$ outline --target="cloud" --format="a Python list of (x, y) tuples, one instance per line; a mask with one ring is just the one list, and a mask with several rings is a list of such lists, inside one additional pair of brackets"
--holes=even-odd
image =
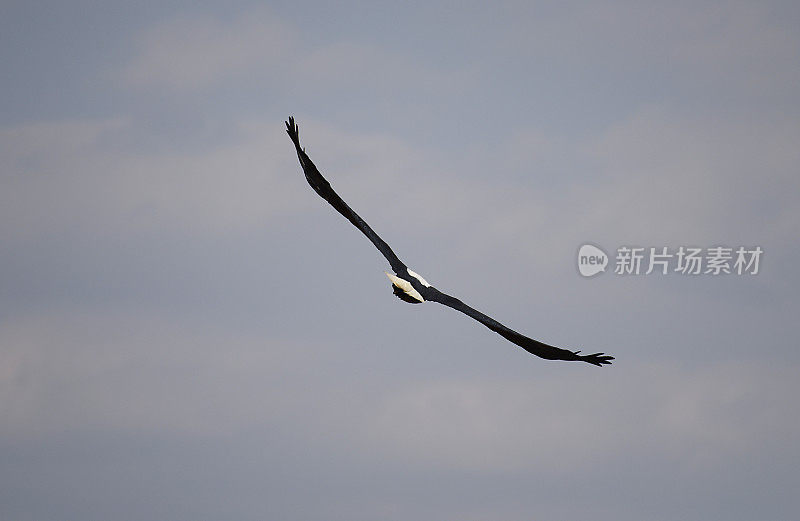
[(475, 80), (475, 71), (468, 69), (452, 68), (447, 66), (433, 67), (422, 60), (375, 46), (369, 46), (359, 43), (343, 41), (309, 49), (298, 54), (293, 74), (298, 83), (312, 85), (324, 85), (328, 95), (341, 89), (355, 89), (373, 94), (377, 92), (390, 93), (395, 96), (407, 96), (409, 92), (429, 95), (451, 91), (454, 87)]
[(709, 81), (720, 87), (715, 92), (726, 96), (733, 94), (763, 97), (769, 95), (791, 95), (791, 86), (798, 81), (797, 68), (792, 65), (797, 59), (798, 34), (774, 5), (733, 2), (653, 3), (633, 5), (615, 1), (605, 1), (580, 4), (559, 10), (545, 11), (538, 6), (526, 7), (527, 12), (516, 17), (507, 40), (510, 44), (522, 46), (528, 54), (567, 62), (572, 65), (585, 64), (595, 73), (597, 65), (623, 75), (616, 78), (626, 82), (656, 79), (663, 82), (707, 86)]
[(301, 37), (303, 30), (280, 18), (265, 8), (251, 8), (227, 19), (199, 15), (179, 17), (159, 23), (139, 35), (131, 60), (114, 74), (123, 85), (139, 89), (161, 90), (175, 94), (191, 94), (219, 87), (252, 87), (269, 92), (273, 96), (306, 94), (323, 95), (327, 98), (355, 93), (363, 100), (364, 95), (381, 97), (384, 103), (390, 101), (387, 97), (405, 97), (412, 93), (441, 94), (475, 79), (475, 71), (468, 68), (435, 67), (418, 58), (371, 44), (344, 38), (320, 43), (307, 41)]
[(800, 188), (797, 178), (791, 174), (800, 157), (793, 144), (800, 136), (800, 128), (791, 120), (720, 118), (697, 117), (679, 114), (670, 114), (661, 109), (650, 107), (613, 126), (595, 141), (593, 149), (603, 168), (603, 185), (584, 190), (583, 197), (598, 202), (591, 209), (592, 220), (634, 240), (696, 241), (702, 244), (711, 241), (786, 241), (790, 227), (789, 223), (797, 218), (798, 209), (793, 198), (786, 196)]
[[(51, 121), (0, 128), (4, 189), (0, 195), (0, 230), (6, 238), (40, 235), (57, 231), (100, 234), (148, 230), (177, 231), (209, 236), (224, 232), (265, 227), (280, 217), (311, 210), (326, 214), (330, 210), (308, 189), (281, 122), (239, 122), (224, 140), (203, 148), (192, 146), (164, 150), (141, 148), (136, 137), (149, 131), (130, 119), (117, 118), (104, 120)], [(390, 135), (349, 130), (300, 116), (304, 146), (337, 190), (379, 229), (420, 236), (435, 235), (460, 229), (466, 220), (481, 222), (487, 215), (474, 209), (475, 200), (498, 207), (515, 189), (506, 183), (487, 183), (472, 177), (463, 177), (458, 168), (448, 167), (427, 149)], [(448, 200), (448, 211), (443, 211), (442, 200)], [(336, 226), (346, 226), (332, 218)]]
[(265, 225), (272, 217), (297, 211), (307, 199), (297, 178), (286, 174), (297, 169), (279, 122), (271, 126), (241, 124), (236, 141), (218, 144), (202, 151), (144, 152), (131, 143), (131, 137), (142, 131), (123, 119), (35, 123), (3, 129), (0, 133), (3, 148), (2, 163), (4, 174), (0, 231), (5, 238), (46, 234), (56, 231), (101, 234), (153, 229), (190, 231), (203, 234)]
[(373, 442), (386, 447), (399, 459), (416, 466), (496, 473), (532, 470), (561, 474), (587, 471), (612, 461), (666, 458), (687, 469), (726, 467), (728, 460), (741, 458), (743, 452), (758, 450), (776, 452), (787, 446), (800, 428), (800, 422), (784, 413), (791, 408), (792, 369), (766, 366), (723, 364), (713, 367), (693, 369), (643, 365), (617, 375), (612, 386), (584, 373), (538, 378), (533, 381), (507, 381), (444, 380), (405, 387), (388, 396), (373, 425)]
[[(581, 140), (543, 139), (535, 127), (515, 133), (506, 143), (482, 150), (479, 156), (453, 167), (451, 171), (489, 170), (488, 164), (503, 172), (520, 172), (514, 176), (481, 178), (482, 185), (469, 190), (472, 201), (483, 190), (488, 211), (482, 213), (481, 234), (487, 241), (485, 247), (497, 247), (491, 240), (527, 236), (537, 237), (529, 246), (540, 251), (551, 251), (567, 236), (577, 249), (579, 241), (594, 240), (660, 245), (730, 243), (754, 244), (760, 242), (791, 244), (793, 223), (800, 217), (800, 209), (793, 194), (800, 190), (800, 182), (793, 173), (800, 156), (794, 144), (800, 137), (800, 127), (790, 118), (743, 118), (733, 114), (725, 117), (692, 114), (653, 105), (643, 107), (599, 132)], [(452, 182), (463, 188), (471, 181), (460, 178)]]
[(310, 400), (300, 384), (294, 389), (289, 375), (299, 379), (314, 364), (323, 363), (328, 355), (317, 347), (287, 340), (269, 339), (263, 333), (239, 332), (164, 317), (155, 313), (83, 308), (15, 314), (14, 320), (0, 323), (0, 368), (0, 410), (4, 420), (0, 435), (5, 440), (44, 437), (60, 432), (86, 432), (109, 431), (198, 438), (228, 435), (249, 428), (265, 428), (293, 415), (294, 403), (285, 399), (284, 389), (288, 385), (297, 400)]
[(4, 419), (1, 429), (4, 440), (45, 438), (60, 432), (123, 432), (188, 439), (228, 439), (246, 432), (262, 434), (266, 444), (288, 437), (301, 437), (301, 444), (362, 461), (365, 456), (389, 466), (427, 472), (534, 473), (565, 475), (593, 471), (616, 460), (648, 464), (664, 458), (688, 472), (722, 469), (755, 452), (769, 459), (793, 444), (800, 430), (800, 422), (791, 414), (795, 367), (783, 365), (726, 363), (690, 369), (673, 365), (628, 365), (611, 380), (591, 368), (563, 367), (557, 375), (498, 379), (454, 377), (425, 381), (385, 378), (333, 365), (344, 353), (322, 343), (310, 344), (264, 336), (263, 331), (234, 331), (192, 321), (184, 322), (149, 314), (93, 310), (18, 315), (13, 322), (0, 323), (0, 402)]
[(141, 35), (137, 44), (137, 54), (120, 73), (121, 79), (133, 86), (162, 86), (170, 89), (191, 91), (213, 85), (224, 80), (238, 79), (257, 70), (259, 74), (274, 74), (277, 68), (286, 60), (294, 45), (294, 32), (264, 7), (243, 12), (226, 20), (199, 15), (182, 17), (158, 23)]

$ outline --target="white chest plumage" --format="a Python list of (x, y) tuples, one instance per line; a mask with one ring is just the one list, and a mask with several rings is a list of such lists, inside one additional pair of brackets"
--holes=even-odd
[[(404, 293), (413, 299), (419, 302), (424, 302), (424, 298), (422, 296), (413, 286), (410, 282), (395, 275), (385, 272), (387, 276), (391, 281), (393, 285), (397, 286)], [(423, 278), (408, 268), (408, 273), (419, 281), (423, 285), (427, 287), (431, 285)]]

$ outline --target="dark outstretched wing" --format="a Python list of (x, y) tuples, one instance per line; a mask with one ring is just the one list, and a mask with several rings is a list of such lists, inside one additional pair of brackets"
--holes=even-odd
[(599, 366), (610, 363), (615, 357), (601, 353), (587, 355), (579, 355), (580, 351), (571, 351), (551, 346), (525, 336), (505, 326), (488, 316), (467, 305), (460, 300), (444, 293), (430, 286), (424, 294), (425, 299), (439, 303), (457, 310), (471, 317), (505, 338), (529, 352), (542, 358), (550, 360), (584, 361)]
[(292, 116), (286, 123), (287, 132), (295, 146), (299, 161), (309, 184), (319, 195), (327, 201), (341, 214), (360, 230), (372, 242), (388, 261), (395, 273), (400, 273), (407, 268), (391, 249), (370, 227), (357, 213), (350, 208), (332, 188), (330, 184), (321, 174), (300, 145), (299, 140), (299, 129)]

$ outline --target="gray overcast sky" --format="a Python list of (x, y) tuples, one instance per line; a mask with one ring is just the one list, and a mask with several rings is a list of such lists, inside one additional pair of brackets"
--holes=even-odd
[[(793, 519), (800, 508), (797, 315), (800, 204), (800, 10), (796, 2), (426, 2), (418, 6), (397, 2), (10, 2), (0, 8), (0, 377), (0, 518), (18, 521), (264, 520), (709, 520)], [(609, 352), (618, 358), (611, 367), (538, 360), (454, 310), (431, 304), (410, 307), (393, 297), (383, 270), (389, 267), (373, 246), (307, 186), (283, 128), (287, 115), (297, 116), (305, 148), (335, 187), (411, 267), (437, 286), (528, 335), (567, 348)], [(760, 246), (764, 251), (758, 275), (614, 275), (613, 256), (619, 246), (719, 247)], [(587, 241), (612, 255), (608, 272), (587, 280), (578, 274), (576, 252)]]

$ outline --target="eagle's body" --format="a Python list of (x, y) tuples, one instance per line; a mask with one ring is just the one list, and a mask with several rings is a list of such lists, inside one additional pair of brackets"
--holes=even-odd
[(423, 295), (430, 286), (423, 278), (411, 270), (406, 268), (406, 275), (400, 274), (393, 275), (385, 272), (387, 276), (392, 282), (394, 294), (403, 301), (411, 303), (421, 303), (426, 300)]
[(366, 222), (343, 201), (321, 174), (300, 145), (298, 127), (291, 116), (286, 123), (287, 131), (295, 146), (299, 161), (309, 184), (315, 191), (363, 233), (370, 240), (389, 262), (395, 274), (386, 273), (392, 283), (394, 294), (403, 301), (410, 303), (421, 303), (427, 301), (437, 302), (457, 310), (473, 318), (500, 335), (531, 353), (545, 359), (556, 360), (583, 361), (599, 366), (610, 364), (614, 357), (600, 353), (588, 355), (579, 355), (580, 351), (572, 351), (548, 345), (520, 334), (501, 324), (495, 320), (467, 305), (458, 299), (442, 292), (431, 285), (422, 277), (407, 267), (394, 253), (391, 249), (369, 226)]

